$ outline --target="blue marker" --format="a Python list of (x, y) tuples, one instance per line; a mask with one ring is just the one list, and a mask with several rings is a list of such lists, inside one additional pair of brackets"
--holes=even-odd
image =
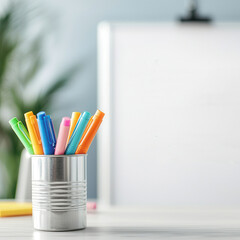
[(40, 112), (37, 114), (37, 118), (39, 129), (42, 142), (44, 154), (47, 155), (53, 155), (55, 150), (56, 142), (55, 134), (53, 124), (51, 119), (50, 116), (45, 114), (45, 112)]
[(92, 115), (88, 112), (84, 112), (80, 117), (78, 121), (70, 139), (67, 147), (65, 153), (67, 155), (75, 154), (76, 150), (81, 139), (83, 133), (89, 120), (91, 116)]

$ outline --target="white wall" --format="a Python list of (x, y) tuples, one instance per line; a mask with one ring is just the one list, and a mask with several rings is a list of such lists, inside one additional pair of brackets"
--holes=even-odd
[[(96, 67), (97, 63), (96, 56), (97, 51), (96, 40), (96, 35), (97, 25), (100, 21), (107, 20), (130, 21), (159, 21), (174, 20), (184, 12), (185, 4), (186, 0), (130, 0), (60, 0), (53, 0), (49, 1), (36, 1), (44, 5), (43, 14), (48, 27), (53, 37), (48, 46), (47, 53), (48, 64), (45, 72), (41, 80), (47, 81), (50, 75), (62, 70), (72, 63), (79, 62), (82, 68), (74, 81), (69, 84), (68, 87), (57, 96), (55, 110), (52, 114), (55, 116), (55, 122), (59, 123), (62, 115), (71, 114), (71, 112), (78, 109), (83, 110), (88, 110), (93, 114), (97, 106), (97, 78)], [(203, 13), (213, 15), (216, 20), (240, 20), (240, 9), (238, 0), (201, 0), (200, 6)], [(88, 197), (96, 197), (96, 170), (97, 166), (96, 157), (96, 143), (95, 140), (88, 155)], [(62, 99), (62, 93), (67, 94)]]

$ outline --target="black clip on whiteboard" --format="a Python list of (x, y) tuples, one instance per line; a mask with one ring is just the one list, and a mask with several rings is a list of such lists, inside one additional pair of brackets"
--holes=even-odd
[(212, 22), (212, 19), (210, 17), (204, 16), (199, 15), (198, 10), (198, 5), (196, 0), (190, 0), (188, 6), (188, 10), (186, 16), (181, 17), (180, 16), (179, 21), (184, 23), (193, 22), (204, 23), (208, 23)]

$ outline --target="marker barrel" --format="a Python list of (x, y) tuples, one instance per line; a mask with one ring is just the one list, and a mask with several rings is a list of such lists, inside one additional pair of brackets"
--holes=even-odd
[(23, 125), (21, 121), (17, 121), (19, 120), (15, 117), (9, 121), (9, 122), (13, 130), (16, 134), (24, 146), (30, 154), (34, 154), (33, 148), (31, 143), (29, 134), (26, 129), (24, 125)]
[(80, 116), (81, 116), (81, 113), (79, 112), (72, 112), (70, 127), (69, 133), (68, 136), (67, 143), (68, 143), (75, 128)]
[(76, 154), (85, 154), (87, 153), (90, 146), (101, 124), (104, 116), (105, 114), (99, 110), (97, 110), (97, 111), (93, 117), (92, 120), (92, 122), (87, 131), (85, 135), (81, 141), (80, 142), (76, 151)]
[(44, 154), (39, 129), (36, 117), (33, 113), (32, 111), (31, 111), (24, 114), (25, 120), (29, 132), (31, 143), (32, 141), (32, 145), (34, 152), (34, 154), (38, 155), (42, 155)]
[(40, 134), (42, 140), (43, 150), (45, 155), (53, 155), (55, 150), (56, 142), (55, 134), (53, 126), (52, 121), (49, 115), (46, 115), (45, 112), (40, 112), (37, 114), (37, 118)]
[(64, 117), (61, 122), (58, 135), (57, 142), (55, 150), (55, 155), (63, 155), (66, 149), (67, 140), (69, 132), (70, 124), (71, 119), (67, 117)]
[(82, 136), (84, 131), (91, 116), (92, 115), (88, 112), (84, 112), (79, 119), (77, 124), (69, 141), (69, 143), (65, 152), (66, 155), (75, 154), (75, 152), (77, 148)]

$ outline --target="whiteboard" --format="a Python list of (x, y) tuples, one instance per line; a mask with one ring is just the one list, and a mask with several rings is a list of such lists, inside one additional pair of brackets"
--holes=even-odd
[(113, 205), (166, 205), (170, 206), (199, 205), (222, 205), (227, 206), (240, 204), (240, 45), (240, 23), (221, 23), (209, 25), (166, 23), (104, 23), (99, 24), (98, 35), (98, 103), (101, 110), (106, 111), (106, 118), (98, 137), (98, 194), (100, 202)]

